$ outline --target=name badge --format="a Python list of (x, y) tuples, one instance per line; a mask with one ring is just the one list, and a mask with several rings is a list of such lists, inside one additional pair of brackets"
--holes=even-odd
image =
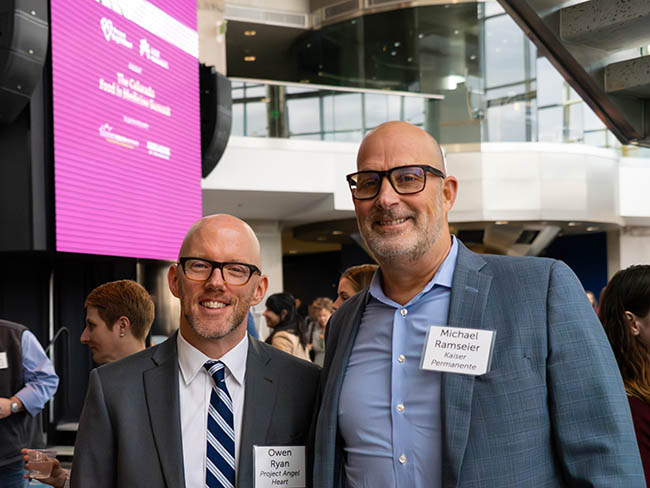
[(8, 367), (7, 353), (5, 352), (0, 352), (0, 369), (7, 369)]
[(272, 488), (280, 486), (294, 488), (302, 488), (306, 487), (305, 446), (253, 446), (255, 477), (255, 488)]
[(493, 347), (496, 331), (444, 326), (431, 326), (427, 334), (420, 365), (420, 369), (463, 374), (478, 376), (486, 373), (490, 369)]

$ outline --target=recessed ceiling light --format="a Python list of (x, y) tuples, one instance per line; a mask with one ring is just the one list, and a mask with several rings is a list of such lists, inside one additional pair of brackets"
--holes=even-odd
[(326, 241), (327, 239), (327, 237), (325, 236), (319, 236), (315, 239), (318, 241)]
[(290, 249), (292, 250), (289, 250), (289, 254), (297, 254), (298, 251), (294, 249)]
[(568, 222), (567, 226), (568, 225), (570, 227), (574, 227), (578, 225), (580, 225), (576, 222)]
[(332, 233), (332, 235), (343, 235), (344, 233), (343, 231), (339, 230), (333, 230)]
[(498, 225), (506, 225), (510, 222), (506, 221), (495, 221), (495, 224)]
[(244, 35), (249, 37), (257, 35), (255, 30), (246, 30), (245, 32), (244, 30)]
[(596, 226), (588, 226), (586, 229), (587, 232), (592, 232), (600, 230), (600, 227)]
[(245, 56), (244, 59), (245, 62), (252, 62), (256, 61), (256, 57), (251, 55), (252, 56)]

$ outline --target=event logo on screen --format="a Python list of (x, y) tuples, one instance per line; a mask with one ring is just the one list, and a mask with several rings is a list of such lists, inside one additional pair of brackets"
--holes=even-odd
[(125, 33), (116, 28), (111, 20), (103, 17), (100, 22), (102, 30), (104, 34), (106, 41), (112, 41), (125, 47), (132, 50), (133, 44), (129, 41), (128, 41)]
[(56, 247), (58, 251), (172, 260), (176, 258), (186, 229), (201, 216), (201, 169), (198, 58), (198, 36), (196, 32), (196, 0), (102, 0), (78, 2), (75, 10), (69, 9), (68, 0), (51, 0), (55, 175)]

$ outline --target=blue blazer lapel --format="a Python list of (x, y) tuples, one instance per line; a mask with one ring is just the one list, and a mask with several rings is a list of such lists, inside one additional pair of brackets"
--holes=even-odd
[[(457, 486), (462, 463), (468, 439), (471, 414), (474, 377), (470, 375), (447, 373), (442, 375), (441, 400), (443, 428), (443, 486)], [(452, 284), (448, 321), (449, 326), (480, 329), (484, 327), (482, 318), (486, 305), (492, 277), (479, 271), (487, 264), (480, 256), (468, 250), (463, 244), (459, 242), (458, 256)]]
[(277, 393), (273, 378), (267, 365), (271, 360), (270, 358), (256, 340), (249, 336), (249, 342), (245, 378), (245, 391), (238, 471), (238, 485), (243, 486), (253, 486), (253, 446), (256, 439), (266, 439), (272, 420), (272, 407), (275, 403)]
[(157, 348), (151, 359), (157, 366), (143, 373), (144, 387), (152, 433), (157, 450), (158, 457), (167, 487), (185, 486), (182, 442), (182, 434), (180, 422), (179, 378), (178, 358), (176, 346), (177, 332)]

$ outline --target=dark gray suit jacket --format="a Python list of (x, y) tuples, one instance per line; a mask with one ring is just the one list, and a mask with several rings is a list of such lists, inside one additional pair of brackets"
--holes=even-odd
[[(579, 281), (564, 263), (548, 259), (476, 255), (460, 244), (451, 293), (448, 320), (450, 326), (496, 330), (491, 372), (479, 377), (450, 373), (441, 375), (442, 488), (473, 488), (589, 486), (630, 488), (646, 486), (628, 405), (619, 372), (604, 331), (588, 302)], [(345, 372), (367, 299), (367, 289), (346, 302), (331, 318), (321, 381), (323, 398), (315, 429), (314, 488), (341, 487), (345, 452), (338, 428), (338, 403)]]
[[(138, 488), (142, 487), (169, 488), (185, 488), (179, 400), (179, 372), (176, 333), (163, 343), (119, 361), (93, 369), (76, 440), (71, 483), (72, 488)], [(245, 393), (237, 486), (244, 488), (253, 486), (252, 445), (306, 445), (318, 384), (318, 366), (300, 360), (249, 337), (245, 379)]]

